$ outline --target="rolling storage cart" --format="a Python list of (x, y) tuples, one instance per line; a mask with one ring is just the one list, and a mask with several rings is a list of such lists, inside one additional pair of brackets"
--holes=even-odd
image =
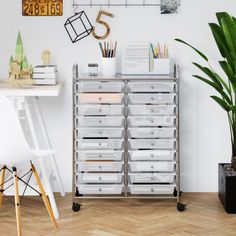
[(79, 212), (80, 206), (77, 199), (84, 198), (172, 198), (177, 200), (177, 208), (180, 212), (185, 210), (185, 206), (180, 200), (180, 168), (179, 145), (179, 79), (172, 77), (161, 76), (141, 77), (124, 77), (120, 76), (112, 77), (96, 77), (83, 76), (73, 79), (73, 204), (72, 209)]

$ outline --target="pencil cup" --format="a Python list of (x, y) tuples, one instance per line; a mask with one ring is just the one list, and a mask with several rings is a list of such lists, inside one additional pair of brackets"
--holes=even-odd
[(106, 76), (112, 76), (116, 75), (116, 59), (115, 57), (109, 58), (104, 58), (103, 56), (102, 61), (103, 75)]

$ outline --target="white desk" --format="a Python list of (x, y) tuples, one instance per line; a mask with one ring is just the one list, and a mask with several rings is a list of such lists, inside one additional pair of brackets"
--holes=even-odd
[[(35, 149), (39, 149), (39, 139), (35, 129), (36, 125), (31, 113), (31, 108), (33, 108), (39, 124), (40, 130), (42, 133), (46, 147), (44, 148), (52, 149), (52, 148), (44, 121), (38, 101), (40, 97), (55, 97), (59, 95), (63, 86), (63, 82), (59, 82), (57, 85), (43, 86), (33, 85), (23, 81), (18, 81), (0, 80), (0, 94), (11, 98), (14, 100), (14, 104), (17, 110), (24, 110), (29, 127), (32, 138), (33, 144)], [(39, 163), (46, 191), (50, 201), (56, 219), (60, 218), (58, 212), (49, 177), (44, 164), (43, 159), (39, 158)], [(55, 176), (60, 189), (61, 196), (65, 196), (65, 193), (61, 178), (54, 155), (50, 157), (53, 173)]]

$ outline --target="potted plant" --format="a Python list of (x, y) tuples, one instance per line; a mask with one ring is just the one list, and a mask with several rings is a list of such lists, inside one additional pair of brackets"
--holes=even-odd
[(199, 50), (182, 40), (177, 38), (175, 40), (184, 44), (190, 47), (205, 60), (206, 66), (201, 65), (193, 61), (193, 65), (197, 67), (204, 75), (192, 75), (196, 78), (207, 84), (217, 91), (218, 94), (210, 97), (227, 112), (228, 121), (230, 130), (231, 138), (232, 150), (231, 163), (219, 163), (218, 168), (219, 173), (218, 180), (218, 191), (219, 197), (225, 209), (229, 213), (236, 213), (236, 18), (225, 12), (220, 12), (216, 13), (218, 24), (209, 22), (209, 25), (222, 58), (219, 62), (219, 66), (223, 71), (225, 76), (221, 77), (212, 67), (209, 62), (208, 57)]

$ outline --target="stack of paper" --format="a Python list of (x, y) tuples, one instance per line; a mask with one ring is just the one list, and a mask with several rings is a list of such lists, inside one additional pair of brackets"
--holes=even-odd
[(37, 65), (39, 66), (35, 66), (33, 72), (33, 79), (35, 84), (48, 85), (52, 85), (57, 84), (58, 80), (57, 70), (57, 66), (55, 65)]
[(122, 56), (122, 74), (126, 75), (139, 74), (146, 74), (149, 70), (149, 51), (150, 45), (149, 47), (149, 42), (129, 42)]

